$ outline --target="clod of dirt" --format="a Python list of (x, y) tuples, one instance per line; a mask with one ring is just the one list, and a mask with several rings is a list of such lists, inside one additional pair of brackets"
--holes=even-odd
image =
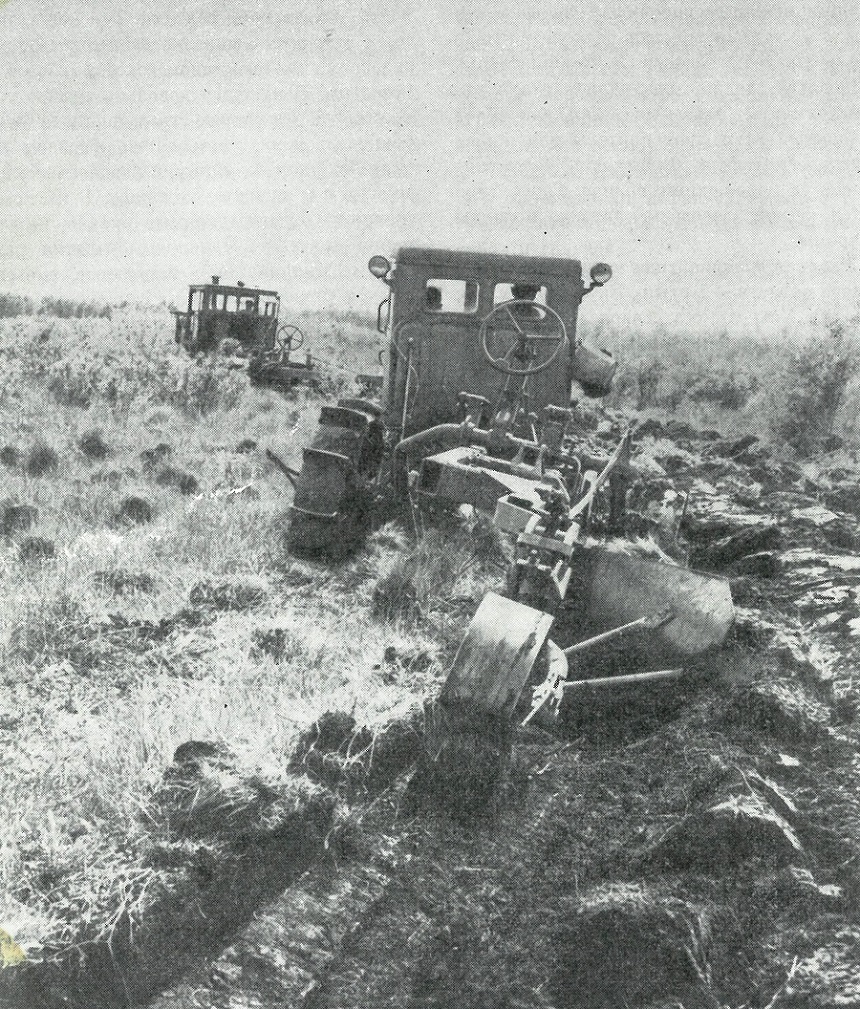
[(242, 579), (238, 578), (228, 581), (218, 582), (202, 581), (193, 586), (189, 595), (189, 601), (193, 607), (200, 607), (223, 611), (244, 611), (260, 605), (268, 599), (268, 590), (259, 580), (251, 578)]
[(790, 824), (758, 795), (748, 794), (744, 796), (734, 796), (701, 812), (688, 815), (670, 829), (649, 852), (646, 861), (655, 866), (681, 871), (693, 870), (705, 873), (719, 873), (745, 859), (756, 857), (769, 864), (784, 865), (804, 857), (802, 845)]
[(244, 845), (271, 834), (281, 822), (287, 822), (299, 811), (310, 822), (322, 826), (329, 822), (334, 806), (334, 797), (299, 777), (268, 781), (243, 770), (230, 750), (224, 744), (192, 740), (176, 748), (172, 763), (165, 772), (162, 786), (153, 799), (153, 816), (162, 821), (181, 838), (209, 838)]
[(852, 521), (843, 522), (841, 521), (830, 524), (826, 529), (820, 529), (819, 534), (826, 545), (837, 549), (856, 553), (860, 552), (860, 530), (858, 530), (856, 522)]
[(756, 576), (752, 575), (744, 575), (731, 577), (731, 590), (732, 598), (736, 606), (749, 607), (759, 607), (766, 603), (768, 598), (768, 590), (766, 586), (762, 586)]
[(153, 518), (153, 508), (147, 500), (139, 497), (132, 496), (123, 499), (114, 517), (114, 524), (119, 525), (138, 525), (150, 522)]
[(788, 865), (780, 869), (760, 877), (754, 883), (754, 899), (756, 903), (768, 906), (794, 910), (804, 915), (829, 912), (838, 910), (846, 903), (843, 893), (839, 885), (827, 884), (819, 884), (808, 869), (792, 865)]
[(764, 551), (750, 554), (740, 558), (730, 566), (733, 574), (750, 576), (760, 578), (774, 578), (781, 572), (781, 562), (779, 557), (776, 553)]
[(95, 587), (102, 591), (106, 591), (118, 596), (122, 596), (134, 593), (150, 593), (154, 587), (154, 578), (146, 572), (136, 572), (121, 568), (116, 569), (97, 571), (92, 576)]
[(377, 784), (388, 785), (393, 778), (410, 767), (419, 756), (421, 749), (421, 737), (417, 726), (407, 721), (391, 723), (376, 733), (365, 727), (359, 727), (352, 716), (342, 712), (326, 712), (302, 735), (290, 760), (290, 768), (304, 771), (312, 781), (319, 781), (333, 788), (345, 784), (353, 788), (371, 789)]
[(794, 825), (799, 815), (798, 809), (793, 799), (784, 788), (751, 768), (742, 768), (735, 764), (728, 764), (716, 758), (712, 758), (711, 771), (711, 779), (704, 787), (704, 791), (709, 796), (708, 803), (712, 805), (732, 796), (756, 796), (767, 803), (790, 824)]
[(737, 458), (754, 445), (760, 441), (757, 435), (748, 434), (738, 439), (732, 440), (720, 440), (707, 448), (703, 454), (707, 456), (717, 456), (723, 458)]
[(559, 966), (552, 980), (553, 1004), (559, 1009), (617, 1009), (621, 1006), (643, 1006), (660, 998), (662, 1004), (701, 1004), (686, 1002), (701, 982), (689, 952), (694, 937), (707, 933), (707, 916), (703, 911), (648, 887), (635, 883), (604, 883), (583, 894), (580, 905), (572, 919), (559, 929), (554, 941)]
[(714, 543), (707, 543), (694, 548), (690, 553), (691, 566), (713, 571), (722, 571), (751, 554), (758, 554), (780, 549), (783, 544), (783, 533), (778, 525), (771, 524), (763, 526), (754, 526), (739, 530)]
[(634, 435), (637, 441), (647, 437), (658, 438), (662, 437), (666, 426), (660, 421), (654, 418), (647, 418), (636, 425), (634, 431)]
[(787, 679), (758, 681), (739, 691), (724, 713), (724, 719), (728, 724), (737, 725), (745, 729), (765, 732), (787, 744), (795, 744), (799, 741), (820, 742), (830, 737), (830, 713), (827, 707), (815, 699), (798, 683)]
[(35, 506), (14, 504), (4, 504), (0, 513), (0, 534), (7, 537), (19, 532), (27, 532), (38, 520), (39, 511)]
[(856, 482), (841, 485), (823, 493), (822, 498), (824, 504), (829, 508), (848, 513), (860, 518), (860, 496), (857, 492)]
[(143, 466), (144, 470), (151, 470), (173, 455), (173, 448), (169, 444), (161, 442), (152, 448), (141, 451), (139, 458)]
[(454, 708), (441, 703), (429, 704), (424, 715), (426, 728), (419, 756), (418, 766), (407, 788), (407, 804), (413, 809), (429, 806), (443, 810), (458, 819), (467, 820), (491, 810), (508, 776), (513, 738), (513, 724), (508, 717), (495, 717), (484, 712), (470, 710), (461, 704)]
[(8, 468), (16, 468), (19, 464), (21, 460), (21, 453), (17, 448), (11, 445), (5, 445), (0, 450), (0, 463)]
[(201, 775), (206, 767), (222, 770), (228, 768), (235, 758), (233, 752), (223, 743), (215, 743), (208, 741), (191, 740), (178, 746), (174, 751), (172, 763), (165, 772), (165, 781), (182, 781), (191, 780)]
[(199, 492), (199, 482), (194, 475), (174, 467), (169, 466), (162, 469), (155, 478), (155, 483), (161, 486), (174, 489), (185, 495), (192, 495)]
[(427, 671), (433, 663), (435, 658), (432, 652), (423, 648), (410, 649), (400, 652), (393, 646), (386, 646), (383, 655), (383, 663), (373, 668), (381, 668), (384, 682), (395, 682), (398, 673), (422, 673)]
[(257, 450), (258, 446), (257, 441), (251, 438), (245, 438), (237, 444), (235, 451), (238, 454), (248, 454)]
[(110, 453), (110, 449), (103, 439), (101, 432), (94, 429), (83, 434), (78, 442), (78, 446), (81, 452), (88, 458), (94, 460), (104, 460)]
[(30, 449), (25, 465), (26, 472), (31, 476), (38, 477), (56, 472), (59, 466), (59, 457), (55, 450), (44, 444), (37, 444)]
[(852, 1009), (860, 1004), (860, 931), (850, 926), (835, 934), (831, 943), (821, 947), (797, 965), (789, 979), (779, 1005), (789, 1009)]
[(54, 558), (57, 552), (54, 542), (43, 537), (33, 536), (22, 538), (19, 544), (19, 559), (25, 563), (39, 563)]
[(354, 753), (359, 753), (369, 745), (372, 737), (366, 728), (359, 729), (354, 717), (346, 713), (329, 711), (320, 716), (314, 724), (300, 737), (289, 763), (290, 769), (302, 769), (312, 780), (324, 782), (333, 788), (343, 778), (347, 763)]

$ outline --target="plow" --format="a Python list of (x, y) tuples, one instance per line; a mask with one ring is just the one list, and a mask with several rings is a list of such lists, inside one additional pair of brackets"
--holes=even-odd
[[(610, 267), (597, 263), (585, 284), (579, 261), (408, 248), (399, 250), (395, 265), (380, 255), (370, 260), (369, 271), (390, 289), (378, 312), (378, 329), (388, 340), (381, 401), (349, 397), (322, 408), (318, 428), (298, 473), (279, 463), (295, 485), (288, 537), (294, 552), (338, 559), (359, 547), (370, 528), (400, 511), (419, 530), (441, 513), (469, 510), (485, 515), (514, 546), (503, 593), (489, 592), (474, 614), (439, 697), (443, 707), (503, 720), (551, 722), (580, 683), (595, 689), (677, 680), (691, 660), (723, 644), (735, 614), (727, 580), (688, 568), (680, 532), (687, 496), (648, 483), (634, 465), (632, 431), (622, 431), (610, 451), (594, 437), (578, 404), (609, 393), (616, 365), (610, 352), (591, 347), (576, 337), (577, 313), (584, 297), (610, 280)], [(581, 655), (607, 642), (628, 646), (635, 655), (618, 677), (578, 676)]]

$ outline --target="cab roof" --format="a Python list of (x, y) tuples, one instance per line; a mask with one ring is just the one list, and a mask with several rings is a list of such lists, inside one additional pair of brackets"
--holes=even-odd
[(518, 255), (432, 248), (406, 247), (397, 250), (396, 264), (436, 267), (457, 270), (476, 270), (492, 274), (515, 275), (553, 275), (581, 281), (582, 265), (579, 260), (554, 257), (535, 257)]
[(279, 297), (278, 292), (253, 288), (246, 286), (236, 286), (230, 285), (206, 283), (208, 284), (196, 284), (190, 285), (190, 292), (207, 291), (215, 291), (229, 295), (236, 295), (240, 297), (253, 297), (257, 296), (268, 297), (278, 299)]

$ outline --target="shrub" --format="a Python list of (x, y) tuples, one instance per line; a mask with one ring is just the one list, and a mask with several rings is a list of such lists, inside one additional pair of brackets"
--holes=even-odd
[(0, 294), (0, 318), (11, 318), (26, 315), (33, 315), (34, 307), (32, 300), (26, 297), (10, 294)]
[(0, 463), (9, 468), (13, 468), (17, 467), (20, 461), (21, 453), (15, 446), (9, 445), (5, 445), (0, 450)]
[(155, 479), (155, 483), (161, 486), (174, 489), (185, 495), (197, 494), (199, 490), (199, 482), (194, 475), (171, 466), (167, 466), (160, 470)]
[(4, 504), (0, 513), (0, 532), (4, 536), (10, 536), (18, 532), (27, 532), (38, 520), (38, 509), (34, 506), (9, 503)]
[(19, 556), (22, 562), (27, 563), (39, 562), (51, 559), (56, 556), (56, 547), (53, 541), (40, 536), (29, 536), (22, 539), (19, 545)]
[(808, 456), (820, 450), (826, 439), (832, 435), (837, 416), (844, 401), (848, 386), (858, 369), (856, 336), (860, 317), (847, 322), (833, 321), (827, 325), (825, 334), (811, 337), (787, 362), (772, 394), (775, 400), (771, 416), (771, 431), (776, 440), (785, 444), (801, 456)]
[(657, 404), (660, 381), (664, 371), (664, 366), (660, 360), (654, 360), (640, 363), (637, 375), (637, 382), (638, 390), (636, 406), (636, 410), (642, 410)]
[(139, 456), (145, 471), (153, 469), (163, 461), (171, 456), (173, 452), (173, 447), (166, 443), (162, 442), (157, 444), (154, 448), (142, 450)]
[(741, 410), (746, 406), (752, 396), (760, 388), (757, 376), (742, 374), (730, 374), (728, 375), (708, 375), (695, 380), (687, 391), (688, 398), (695, 402), (711, 403), (730, 410)]
[(65, 299), (45, 296), (42, 300), (37, 314), (69, 319), (96, 318), (111, 318), (111, 308), (107, 305), (90, 302), (81, 302), (70, 299)]

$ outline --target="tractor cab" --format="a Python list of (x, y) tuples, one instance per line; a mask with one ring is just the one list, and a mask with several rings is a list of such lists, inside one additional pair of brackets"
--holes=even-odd
[(402, 247), (393, 264), (382, 255), (371, 258), (369, 271), (389, 286), (389, 297), (379, 305), (378, 329), (389, 338), (383, 393), (383, 407), (388, 428), (402, 437), (463, 417), (462, 393), (486, 401), (485, 420), (498, 412), (505, 399), (518, 398), (521, 416), (539, 412), (548, 406), (567, 407), (576, 381), (586, 395), (604, 395), (609, 391), (616, 364), (610, 353), (584, 347), (575, 335), (580, 301), (589, 291), (608, 282), (612, 271), (603, 263), (592, 268), (590, 285), (584, 284), (579, 260)]
[(213, 276), (210, 284), (190, 285), (186, 311), (172, 311), (175, 318), (175, 340), (191, 352), (210, 352), (218, 350), (224, 341), (231, 341), (248, 350), (271, 349), (275, 344), (280, 300), (277, 292), (246, 287), (241, 281), (234, 286), (222, 285), (218, 276)]

